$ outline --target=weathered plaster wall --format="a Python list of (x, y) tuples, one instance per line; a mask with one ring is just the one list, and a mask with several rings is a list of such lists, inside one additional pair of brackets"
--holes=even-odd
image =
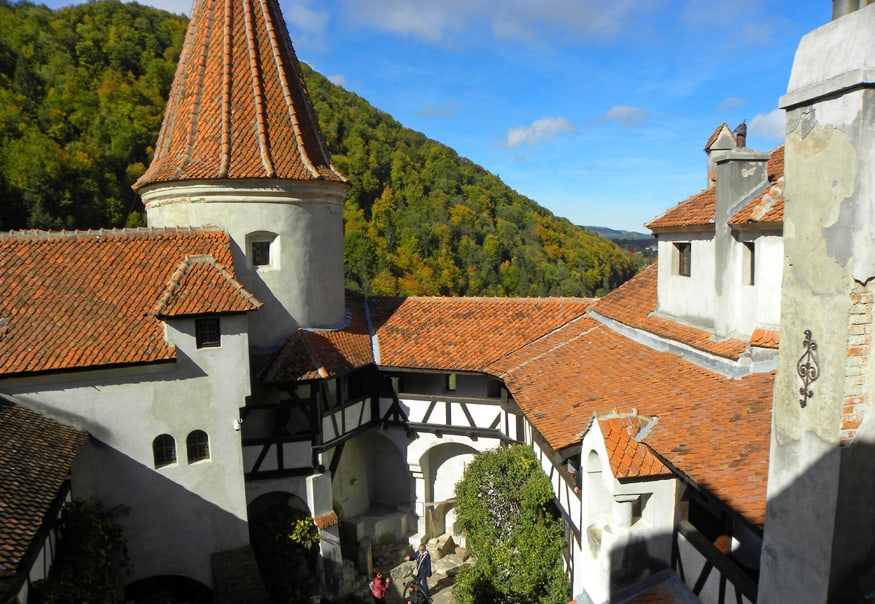
[[(96, 439), (86, 447), (73, 468), (73, 483), (76, 497), (94, 497), (109, 507), (120, 505), (130, 509), (130, 513), (121, 517), (134, 567), (130, 581), (161, 574), (188, 576), (206, 585), (213, 585), (209, 553), (239, 547), (248, 543), (247, 518), (239, 434), (232, 426), (249, 391), (248, 345), (245, 315), (222, 316), (222, 347), (197, 350), (193, 339), (193, 320), (176, 320), (167, 329), (168, 337), (177, 347), (178, 359), (175, 364), (120, 370), (88, 372), (3, 381), (3, 390), (51, 416), (85, 429)], [(154, 465), (152, 439), (161, 434), (170, 434), (176, 441), (177, 463), (156, 469)], [(192, 430), (203, 430), (209, 435), (210, 459), (188, 464), (185, 439)]]
[[(781, 99), (787, 113), (785, 212), (784, 231), (785, 256), (779, 368), (775, 383), (772, 441), (760, 600), (806, 602), (847, 601), (848, 590), (860, 592), (859, 578), (871, 569), (871, 549), (875, 535), (870, 513), (875, 500), (872, 482), (861, 480), (861, 472), (868, 472), (858, 451), (869, 451), (864, 429), (851, 447), (842, 447), (848, 397), (852, 392), (864, 426), (872, 394), (872, 367), (868, 355), (860, 355), (856, 337), (867, 333), (855, 323), (854, 296), (875, 274), (873, 175), (875, 160), (875, 101), (872, 89), (875, 71), (875, 6), (869, 6), (817, 29), (802, 40), (796, 56), (787, 95)], [(804, 407), (800, 402), (797, 362), (805, 351), (802, 345), (804, 330), (811, 330), (820, 371)]]
[[(250, 342), (256, 348), (275, 346), (299, 327), (329, 327), (339, 325), (344, 319), (344, 287), (342, 203), (346, 189), (344, 185), (296, 183), (283, 181), (265, 184), (261, 181), (244, 181), (231, 183), (223, 182), (148, 187), (141, 192), (146, 207), (149, 226), (157, 227), (218, 225), (228, 231), (234, 242), (233, 256), (238, 278), (265, 306), (250, 319)], [(248, 255), (247, 237), (255, 233), (275, 233), (278, 237), (270, 252), (280, 254), (270, 266), (255, 267)]]

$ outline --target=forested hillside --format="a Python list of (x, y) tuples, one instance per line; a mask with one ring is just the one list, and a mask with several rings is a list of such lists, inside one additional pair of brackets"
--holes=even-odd
[[(344, 208), (347, 286), (373, 294), (441, 295), (584, 296), (600, 294), (624, 281), (635, 271), (630, 256), (614, 244), (570, 223), (510, 189), (493, 175), (440, 144), (406, 128), (359, 97), (336, 86), (303, 65), (309, 90), (335, 163), (352, 183)], [(129, 186), (144, 170), (155, 142), (186, 25), (184, 18), (133, 4), (95, 2), (55, 11), (25, 3), (13, 4), (0, 0), (0, 229), (131, 227), (144, 223), (142, 204)]]

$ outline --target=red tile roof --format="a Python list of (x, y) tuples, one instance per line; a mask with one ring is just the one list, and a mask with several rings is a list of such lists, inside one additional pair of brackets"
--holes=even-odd
[(768, 226), (779, 227), (783, 224), (784, 210), (784, 146), (782, 145), (771, 153), (767, 166), (768, 183), (763, 191), (730, 218), (729, 223), (737, 228), (741, 228), (753, 226)]
[[(0, 374), (13, 375), (25, 373), (167, 361), (175, 358), (175, 350), (165, 339), (162, 323), (151, 314), (183, 261), (191, 256), (211, 256), (219, 266), (232, 267), (230, 236), (225, 231), (210, 228), (187, 230), (148, 230), (65, 232), (19, 232), (0, 234), (0, 291), (5, 292), (0, 302), (0, 318), (6, 319), (5, 330), (0, 338)], [(210, 308), (212, 312), (236, 312), (244, 306), (251, 307), (254, 300), (241, 301), (240, 294), (228, 296), (231, 273), (214, 270), (188, 275), (177, 305), (171, 296), (171, 306), (181, 310), (186, 292), (193, 291), (212, 297), (201, 301), (192, 301), (188, 308)]]
[(164, 292), (152, 311), (155, 316), (164, 317), (175, 317), (210, 314), (246, 312), (260, 308), (262, 304), (239, 283), (228, 270), (216, 262), (211, 255), (185, 257), (168, 283)]
[(784, 164), (785, 150), (784, 145), (781, 145), (771, 152), (770, 158), (767, 164), (767, 177), (770, 183), (784, 176)]
[(23, 407), (0, 398), (0, 599), (4, 596), (4, 589), (8, 589), (29, 569), (21, 567), (25, 556), (45, 520), (52, 522), (52, 517), (47, 518), (53, 503), (58, 496), (74, 461), (88, 437), (86, 433), (67, 427)]
[(380, 357), (379, 363), (383, 366), (472, 371), (481, 371), (485, 366), (584, 314), (590, 302), (584, 299), (488, 298), (405, 298), (372, 297), (368, 302), (374, 328), (379, 341)]
[(726, 123), (723, 123), (717, 127), (709, 138), (704, 148), (707, 152), (710, 148), (716, 141), (725, 128), (732, 140), (734, 144), (737, 144), (737, 140), (734, 134), (731, 130)]
[(771, 417), (771, 403), (774, 374), (757, 374), (738, 380), (719, 375), (666, 352), (658, 352), (621, 335), (590, 319), (577, 320), (492, 365), (488, 371), (502, 378), (527, 418), (556, 451), (579, 444), (593, 414), (613, 408), (637, 407), (640, 413), (657, 418), (643, 440), (659, 457), (728, 504), (754, 524), (762, 525), (765, 509)]
[(747, 343), (733, 339), (715, 341), (709, 331), (688, 326), (651, 314), (656, 310), (657, 296), (657, 266), (655, 262), (621, 286), (595, 302), (591, 308), (599, 314), (633, 328), (640, 329), (661, 337), (685, 344), (693, 348), (736, 361), (747, 349)]
[(671, 474), (670, 470), (656, 457), (647, 445), (635, 439), (641, 429), (651, 422), (652, 418), (641, 417), (636, 412), (629, 414), (607, 413), (596, 416), (609, 456), (609, 462), (614, 477), (619, 480), (651, 477)]
[(768, 330), (761, 328), (756, 328), (750, 338), (750, 345), (762, 348), (779, 349), (780, 332), (776, 330)]
[(779, 227), (783, 224), (784, 210), (784, 198), (783, 194), (784, 178), (780, 177), (776, 182), (772, 183), (760, 194), (729, 219), (729, 224), (737, 228), (741, 228), (753, 226), (772, 226)]
[[(368, 365), (374, 362), (371, 346), (371, 340), (365, 312), (363, 296), (352, 292), (347, 292), (347, 306), (350, 312), (350, 322), (345, 328), (336, 330), (299, 330), (284, 344), (276, 355), (264, 368), (260, 373), (261, 382), (271, 384), (281, 384), (345, 374), (354, 369)], [(260, 372), (254, 371), (254, 375)]]
[(200, 0), (195, 2), (151, 165), (133, 187), (137, 189), (152, 183), (193, 179), (275, 178), (301, 180), (345, 181), (330, 160), (278, 2), (274, 0), (239, 2), (231, 0)]
[(709, 187), (693, 195), (658, 217), (645, 224), (646, 227), (653, 231), (668, 229), (679, 229), (693, 227), (708, 227), (713, 228), (715, 220), (716, 194), (716, 184), (712, 183)]

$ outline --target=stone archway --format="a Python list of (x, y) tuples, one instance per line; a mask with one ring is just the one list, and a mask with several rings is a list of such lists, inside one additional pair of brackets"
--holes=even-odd
[(304, 519), (316, 531), (311, 512), (305, 502), (296, 495), (281, 491), (273, 491), (259, 496), (248, 505), (250, 540), (264, 585), (273, 599), (278, 601), (297, 600), (306, 597), (318, 584), (318, 573), (319, 547), (290, 540), (287, 536)]
[(396, 511), (400, 508), (409, 508), (411, 495), (410, 480), (410, 473), (402, 454), (392, 441), (375, 431), (369, 431), (361, 434), (345, 443), (337, 468), (332, 477), (332, 497), (335, 510), (342, 511), (343, 518), (348, 519), (366, 514)]
[(455, 485), (461, 478), (467, 465), (478, 452), (474, 447), (458, 443), (445, 443), (429, 448), (420, 461), (425, 483), (425, 538), (428, 539), (450, 533), (457, 544), (464, 544), (464, 536), (455, 525)]
[(187, 577), (172, 575), (161, 575), (141, 579), (125, 586), (124, 591), (125, 602), (136, 604), (193, 604), (213, 602), (213, 593), (209, 588), (195, 580)]

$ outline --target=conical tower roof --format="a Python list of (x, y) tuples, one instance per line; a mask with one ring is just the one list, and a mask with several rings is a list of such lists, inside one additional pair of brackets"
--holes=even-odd
[(135, 190), (154, 183), (185, 180), (273, 178), (310, 181), (346, 181), (332, 163), (324, 142), (280, 8), (276, 0), (196, 0), (152, 161), (146, 172), (134, 185)]

